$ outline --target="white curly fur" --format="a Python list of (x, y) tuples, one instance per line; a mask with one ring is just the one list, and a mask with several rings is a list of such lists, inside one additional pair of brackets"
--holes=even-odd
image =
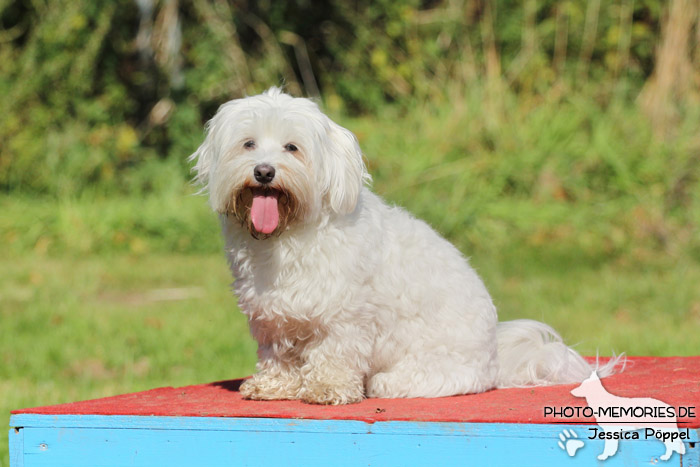
[[(195, 163), (196, 180), (208, 190), (211, 207), (219, 213), (239, 306), (248, 318), (252, 335), (259, 342), (257, 373), (240, 387), (244, 396), (251, 399), (300, 399), (311, 403), (340, 404), (356, 402), (366, 397), (435, 397), (480, 392), (499, 387), (571, 383), (584, 380), (592, 369), (577, 353), (564, 345), (554, 330), (539, 322), (523, 320), (497, 324), (497, 311), (483, 283), (459, 251), (427, 225), (399, 207), (389, 206), (365, 186), (369, 179), (355, 135), (328, 119), (311, 100), (285, 95), (280, 89), (272, 88), (260, 95), (224, 103), (208, 125), (206, 140), (191, 158)], [(267, 187), (297, 200), (287, 219), (272, 235), (261, 235), (249, 220), (251, 206), (237, 196), (246, 187), (261, 188), (253, 173), (256, 165), (264, 163), (277, 169), (273, 180)], [(597, 371), (603, 376), (612, 372), (616, 360)]]

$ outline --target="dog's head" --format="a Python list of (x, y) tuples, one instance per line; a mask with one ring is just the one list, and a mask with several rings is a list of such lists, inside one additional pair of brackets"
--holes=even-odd
[(322, 113), (316, 104), (308, 99), (291, 97), (277, 88), (271, 88), (263, 94), (230, 101), (222, 105), (207, 125), (205, 141), (190, 158), (194, 164), (195, 180), (208, 191), (212, 208), (219, 213), (235, 217), (256, 238), (262, 239), (281, 234), (293, 223), (317, 221), (323, 214), (344, 215), (354, 211), (362, 184), (369, 179), (357, 140), (351, 132), (339, 126)]

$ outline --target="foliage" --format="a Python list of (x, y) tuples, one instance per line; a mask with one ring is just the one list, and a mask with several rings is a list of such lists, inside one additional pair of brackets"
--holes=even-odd
[[(0, 129), (0, 189), (8, 193), (40, 193), (57, 197), (74, 196), (84, 192), (135, 193), (156, 192), (169, 182), (158, 174), (164, 170), (180, 182), (189, 175), (185, 159), (202, 139), (202, 125), (224, 100), (259, 91), (271, 85), (284, 84), (294, 94), (322, 95), (330, 112), (378, 113), (388, 102), (405, 109), (427, 101), (439, 105), (466, 99), (473, 88), (488, 90), (482, 97), (489, 106), (499, 107), (502, 95), (536, 102), (554, 92), (601, 102), (620, 95), (630, 103), (654, 72), (656, 45), (660, 42), (667, 9), (658, 1), (549, 0), (518, 2), (510, 0), (395, 1), (253, 2), (246, 0), (117, 0), (34, 1), (6, 0), (0, 4), (0, 91), (2, 95)], [(682, 65), (700, 57), (700, 49), (693, 41), (680, 59)], [(686, 108), (698, 100), (685, 93), (678, 121), (684, 121)], [(697, 67), (685, 66), (682, 75), (698, 75)]]
[[(355, 131), (365, 152), (375, 191), (427, 220), (466, 252), (496, 249), (515, 244), (561, 244), (562, 249), (576, 247), (569, 256), (611, 257), (646, 251), (651, 254), (687, 252), (700, 259), (700, 185), (700, 151), (694, 127), (679, 129), (672, 143), (655, 139), (649, 122), (634, 113), (634, 107), (622, 101), (606, 106), (578, 98), (564, 98), (532, 103), (527, 100), (507, 99), (497, 118), (485, 104), (481, 90), (474, 90), (462, 106), (416, 107), (407, 113), (388, 108), (375, 117), (344, 119), (340, 122)], [(154, 166), (151, 178), (144, 169), (136, 172), (159, 188), (155, 194), (111, 197), (94, 196), (89, 193), (52, 202), (42, 198), (16, 195), (0, 198), (0, 237), (9, 255), (18, 256), (32, 252), (59, 255), (166, 252), (211, 253), (219, 252), (218, 226), (203, 197), (194, 195), (195, 189), (181, 181), (176, 167)]]

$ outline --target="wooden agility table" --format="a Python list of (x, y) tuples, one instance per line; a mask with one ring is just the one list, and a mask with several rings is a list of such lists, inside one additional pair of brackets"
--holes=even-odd
[[(617, 454), (602, 462), (595, 459), (603, 450), (604, 440), (587, 438), (596, 420), (581, 415), (587, 401), (569, 394), (576, 385), (494, 390), (481, 394), (431, 399), (370, 399), (348, 406), (314, 406), (295, 401), (243, 401), (238, 391), (241, 380), (174, 388), (170, 387), (100, 399), (13, 411), (10, 422), (10, 457), (12, 467), (55, 466), (127, 466), (311, 465), (487, 465), (543, 466), (548, 465), (649, 465), (700, 466), (700, 357), (630, 357), (624, 372), (602, 380), (608, 392), (625, 397), (652, 397), (678, 408), (694, 408), (692, 415), (678, 418), (678, 428), (690, 438), (685, 440), (686, 453), (682, 456), (675, 453), (667, 462), (659, 459), (666, 447), (657, 439), (621, 440)], [(578, 408), (578, 416), (553, 416), (551, 407), (570, 414)], [(573, 456), (566, 449), (574, 439), (580, 442)]]

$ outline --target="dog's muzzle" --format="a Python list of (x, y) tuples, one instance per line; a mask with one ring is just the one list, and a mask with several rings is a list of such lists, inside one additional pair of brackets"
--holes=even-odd
[(292, 194), (281, 188), (272, 187), (268, 185), (258, 186), (247, 185), (232, 197), (233, 203), (226, 212), (234, 215), (251, 234), (255, 239), (265, 239), (282, 233), (286, 228), (297, 216), (298, 203)]

